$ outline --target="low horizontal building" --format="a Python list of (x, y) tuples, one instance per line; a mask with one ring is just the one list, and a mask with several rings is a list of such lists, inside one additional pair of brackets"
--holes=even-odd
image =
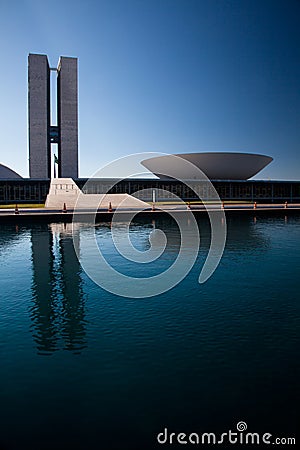
[[(74, 180), (77, 185), (83, 192), (93, 194), (114, 193), (135, 195), (142, 200), (147, 201), (152, 201), (152, 191), (162, 189), (167, 192), (164, 193), (164, 198), (158, 196), (155, 200), (159, 201), (166, 200), (174, 194), (186, 201), (198, 200), (195, 192), (183, 183), (176, 180), (166, 179), (141, 178), (137, 179), (131, 178), (121, 180), (115, 179), (89, 179), (89, 183), (85, 186), (88, 179), (81, 178)], [(279, 203), (283, 202), (296, 203), (300, 203), (300, 181), (247, 180), (211, 180), (221, 199), (225, 201), (247, 201), (251, 202), (255, 201), (263, 203)], [(44, 179), (12, 178), (0, 179), (0, 204), (25, 203), (44, 203), (50, 188), (50, 180)], [(201, 196), (204, 199), (209, 199), (211, 196), (209, 183), (193, 180), (189, 182)], [(140, 194), (134, 194), (141, 190), (145, 191)]]

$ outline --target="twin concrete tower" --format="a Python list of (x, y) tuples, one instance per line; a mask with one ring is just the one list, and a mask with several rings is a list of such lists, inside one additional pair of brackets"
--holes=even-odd
[[(78, 91), (77, 68), (77, 58), (61, 57), (57, 68), (50, 68), (47, 55), (29, 54), (28, 61), (28, 107), (29, 129), (29, 166), (30, 178), (40, 179), (51, 178), (51, 144), (58, 144), (58, 177), (65, 178), (78, 178)], [(57, 74), (57, 125), (51, 124), (51, 101), (50, 74), (54, 70)]]

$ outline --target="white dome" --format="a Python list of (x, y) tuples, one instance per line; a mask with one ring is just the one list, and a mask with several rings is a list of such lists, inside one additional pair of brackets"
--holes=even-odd
[(21, 179), (22, 177), (14, 171), (6, 166), (2, 164), (0, 164), (0, 179)]

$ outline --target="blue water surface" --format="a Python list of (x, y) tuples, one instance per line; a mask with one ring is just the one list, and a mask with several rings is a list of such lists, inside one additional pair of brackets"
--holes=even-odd
[[(91, 281), (81, 267), (75, 254), (69, 224), (4, 224), (0, 226), (0, 338), (1, 450), (88, 449), (138, 449), (163, 447), (157, 441), (157, 434), (166, 429), (176, 432), (225, 432), (236, 427), (237, 422), (244, 421), (252, 432), (268, 432), (276, 436), (296, 436), (299, 426), (299, 390), (300, 368), (299, 358), (300, 216), (254, 217), (233, 216), (228, 218), (228, 237), (225, 250), (218, 269), (206, 283), (199, 285), (198, 277), (209, 247), (210, 228), (204, 219), (199, 220), (201, 235), (201, 247), (197, 261), (186, 278), (174, 288), (158, 296), (142, 299), (124, 298), (109, 293)], [(116, 269), (128, 275), (147, 277), (167, 269), (174, 262), (180, 243), (179, 231), (175, 224), (168, 218), (156, 220), (155, 227), (165, 230), (168, 240), (166, 251), (155, 263), (132, 265), (120, 258), (113, 245), (109, 223), (97, 224), (96, 236), (103, 246), (105, 256)], [(152, 221), (139, 219), (131, 227), (131, 241), (141, 251), (149, 248), (149, 233), (153, 227)]]

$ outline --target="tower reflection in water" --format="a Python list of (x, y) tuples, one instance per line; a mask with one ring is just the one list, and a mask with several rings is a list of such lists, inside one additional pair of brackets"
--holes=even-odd
[(68, 350), (79, 354), (86, 346), (85, 315), (84, 306), (85, 302), (82, 285), (81, 268), (75, 253), (73, 245), (71, 224), (53, 224), (49, 226), (45, 224), (31, 230), (33, 276), (32, 283), (32, 304), (30, 312), (32, 322), (31, 327), (37, 348), (39, 354), (50, 354), (58, 350)]

